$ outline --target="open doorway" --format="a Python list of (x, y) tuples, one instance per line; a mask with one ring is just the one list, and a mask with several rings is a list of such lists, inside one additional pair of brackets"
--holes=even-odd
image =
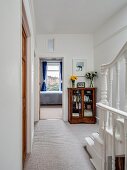
[(63, 76), (63, 64), (62, 59), (50, 58), (51, 59), (42, 58), (44, 59), (40, 59), (40, 119), (62, 119), (62, 92), (63, 84), (62, 80)]

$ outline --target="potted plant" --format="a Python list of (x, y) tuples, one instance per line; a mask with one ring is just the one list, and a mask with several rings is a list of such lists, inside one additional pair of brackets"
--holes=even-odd
[(72, 82), (72, 88), (76, 87), (75, 86), (75, 80), (79, 79), (76, 77), (78, 76), (72, 75), (70, 78), (70, 79)]
[(97, 72), (87, 72), (85, 75), (86, 78), (89, 79), (90, 79), (90, 86), (91, 88), (94, 87), (93, 79), (96, 77), (97, 77)]

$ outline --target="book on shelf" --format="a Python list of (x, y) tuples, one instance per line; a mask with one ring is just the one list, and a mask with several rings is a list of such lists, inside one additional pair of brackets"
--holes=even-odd
[(73, 99), (73, 101), (76, 102), (76, 96), (74, 94)]
[(81, 109), (81, 103), (79, 103), (79, 109)]
[(93, 116), (92, 115), (92, 111), (86, 110), (84, 112), (84, 116), (89, 117)]
[(75, 117), (79, 117), (79, 113), (72, 113), (72, 116)]
[(89, 96), (84, 95), (84, 101), (87, 102), (89, 101)]

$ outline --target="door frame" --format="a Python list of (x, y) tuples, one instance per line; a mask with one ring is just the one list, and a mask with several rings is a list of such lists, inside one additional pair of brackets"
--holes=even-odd
[[(31, 114), (30, 109), (31, 111), (30, 106), (31, 106), (30, 103), (31, 103), (30, 100), (31, 99), (30, 96), (30, 90), (31, 90), (30, 86), (31, 82), (30, 84), (31, 68), (30, 64), (31, 62), (30, 63), (31, 55), (31, 34), (29, 26), (27, 17), (25, 7), (24, 1), (22, 1), (22, 18), (21, 29), (23, 25), (27, 38), (26, 43), (26, 59), (27, 57), (26, 66), (26, 82), (27, 80), (26, 85), (26, 126), (27, 124), (26, 129), (26, 154), (31, 152), (32, 150), (32, 145), (31, 136), (32, 132), (31, 131)], [(22, 79), (21, 81), (21, 88), (22, 86)], [(22, 72), (22, 66), (21, 68), (21, 74)], [(22, 75), (21, 76), (22, 78)]]
[[(27, 49), (27, 38), (25, 30), (23, 24), (22, 27), (22, 39), (24, 43), (21, 44), (23, 45), (22, 49), (24, 48), (26, 52), (25, 52), (25, 56), (23, 52), (22, 54), (22, 93), (23, 91), (22, 95), (23, 95), (23, 93), (25, 94), (25, 102), (24, 104), (23, 97), (24, 96), (22, 96), (22, 158), (23, 164), (24, 166), (24, 162), (26, 158), (26, 145), (27, 129), (27, 108), (26, 110), (27, 106), (26, 100), (27, 98), (27, 53), (26, 55), (27, 51), (26, 51)], [(24, 108), (25, 106), (25, 110), (24, 112)], [(24, 67), (23, 65), (24, 62)], [(24, 75), (23, 73), (24, 71)], [(25, 146), (25, 150), (24, 148)]]
[[(62, 88), (63, 86), (62, 91), (64, 91), (64, 62), (65, 58), (64, 57), (60, 57), (60, 55), (53, 55), (49, 54), (51, 55), (43, 55), (40, 57), (38, 57), (38, 59), (37, 66), (38, 64), (37, 68), (38, 70), (37, 71), (38, 77), (37, 75), (38, 81), (37, 79), (38, 85), (38, 101), (37, 106), (38, 104), (37, 108), (38, 106), (38, 112), (39, 114), (37, 116), (39, 121), (40, 119), (40, 63), (42, 59), (51, 59), (52, 60), (54, 58), (63, 60), (62, 61)], [(64, 93), (62, 93), (62, 120), (64, 120)], [(45, 56), (47, 57), (44, 57)]]

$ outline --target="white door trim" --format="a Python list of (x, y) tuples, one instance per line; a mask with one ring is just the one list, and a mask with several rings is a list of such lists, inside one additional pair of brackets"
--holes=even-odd
[[(36, 56), (35, 58), (36, 62), (35, 61), (36, 67), (35, 67), (37, 70), (35, 78), (36, 77), (35, 83), (36, 81), (37, 83), (35, 85), (36, 89), (35, 90), (36, 94), (35, 95), (35, 102), (36, 100), (35, 109), (36, 107), (35, 112), (36, 115), (35, 116), (35, 121), (39, 121), (40, 111), (40, 84), (39, 86), (40, 80), (40, 76), (39, 78), (40, 72), (40, 68), (39, 70), (40, 66), (40, 60), (44, 58), (44, 59), (48, 58), (47, 59), (51, 58), (49, 59), (55, 58), (62, 59), (62, 66), (63, 64), (62, 71), (62, 77), (63, 81), (62, 79), (63, 86), (62, 86), (64, 90), (64, 61), (65, 59), (63, 55), (53, 55), (55, 54), (51, 55), (50, 53), (50, 56), (46, 55), (42, 55), (41, 57)], [(64, 121), (64, 107), (65, 109), (64, 102), (64, 92), (62, 95), (62, 118)]]

